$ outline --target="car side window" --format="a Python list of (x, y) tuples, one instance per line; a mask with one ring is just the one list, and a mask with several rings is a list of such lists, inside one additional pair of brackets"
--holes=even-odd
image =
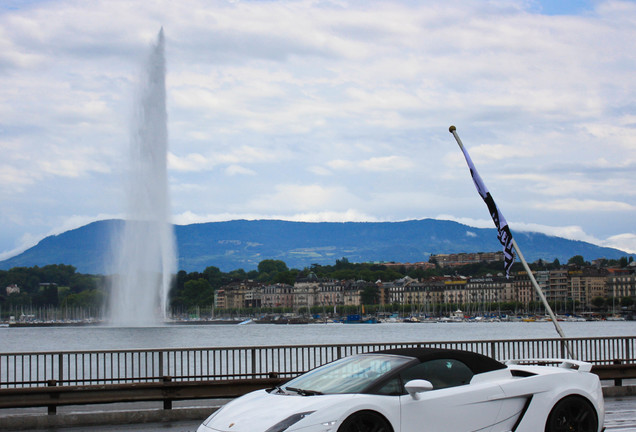
[(421, 363), (405, 370), (401, 374), (402, 383), (404, 384), (411, 380), (418, 379), (422, 379), (427, 380), (432, 383), (434, 390), (468, 384), (472, 378), (473, 372), (461, 361), (454, 359), (436, 359)]
[(381, 385), (377, 390), (373, 392), (375, 394), (393, 396), (397, 396), (405, 394), (405, 391), (401, 380), (399, 376), (395, 376), (388, 381)]

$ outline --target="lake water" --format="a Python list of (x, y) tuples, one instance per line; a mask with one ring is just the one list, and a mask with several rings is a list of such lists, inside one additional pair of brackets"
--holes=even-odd
[[(461, 323), (423, 323), (341, 324), (278, 325), (268, 324), (236, 325), (176, 325), (140, 328), (107, 327), (103, 326), (69, 327), (0, 328), (0, 352), (67, 351), (162, 348), (188, 348), (254, 346), (297, 345), (396, 342), (411, 342), (541, 338), (557, 338), (558, 335), (552, 322), (488, 322), (476, 323), (465, 322)], [(608, 322), (559, 322), (567, 337), (591, 337), (636, 336), (636, 321)]]

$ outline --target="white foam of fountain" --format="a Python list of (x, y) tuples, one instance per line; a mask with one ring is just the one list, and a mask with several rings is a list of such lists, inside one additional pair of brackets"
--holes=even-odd
[(113, 247), (113, 281), (110, 305), (110, 324), (118, 326), (150, 326), (161, 324), (166, 318), (167, 300), (172, 277), (176, 270), (176, 250), (173, 228), (170, 217), (167, 170), (167, 148), (168, 144), (165, 75), (164, 34), (161, 28), (156, 44), (152, 49), (140, 81), (130, 138), (129, 172), (126, 186), (127, 202), (127, 215), (124, 227)]

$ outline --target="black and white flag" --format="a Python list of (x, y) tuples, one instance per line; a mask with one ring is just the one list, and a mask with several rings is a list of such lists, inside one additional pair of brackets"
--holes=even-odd
[(504, 253), (504, 268), (506, 273), (506, 277), (509, 277), (509, 273), (515, 258), (512, 243), (512, 236), (506, 220), (503, 215), (499, 210), (496, 205), (493, 198), (483, 182), (474, 165), (468, 153), (463, 146), (460, 146), (470, 170), (472, 178), (479, 193), (487, 205), (492, 218), (498, 231), (498, 238), (503, 247)]

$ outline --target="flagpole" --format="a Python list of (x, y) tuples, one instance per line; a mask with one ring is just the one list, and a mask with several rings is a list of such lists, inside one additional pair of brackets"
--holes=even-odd
[[(524, 257), (514, 238), (513, 237), (512, 242), (517, 255), (522, 263), (524, 268), (528, 275), (535, 290), (554, 324), (555, 327), (558, 333), (562, 338), (566, 338), (564, 333), (556, 318), (556, 317), (548, 303), (546, 298), (543, 292), (535, 278)], [(570, 350), (568, 345), (567, 347), (569, 352), (573, 359), (575, 359), (573, 354)]]
[[(526, 261), (513, 236), (511, 241), (517, 255), (522, 263), (524, 268), (527, 273), (532, 284), (541, 301), (549, 315), (557, 331), (561, 338), (565, 339), (566, 337), (553, 312), (547, 300)], [(465, 152), (463, 144), (456, 131), (456, 126), (450, 126), (449, 131), (455, 138), (462, 152)], [(572, 359), (576, 360), (576, 356), (567, 342), (564, 344), (568, 353)]]

